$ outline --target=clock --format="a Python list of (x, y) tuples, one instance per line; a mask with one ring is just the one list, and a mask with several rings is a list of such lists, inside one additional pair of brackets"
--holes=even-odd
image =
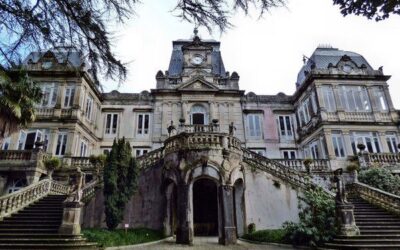
[(203, 62), (203, 57), (202, 57), (199, 55), (194, 55), (196, 56), (192, 57), (190, 61), (192, 64), (197, 66), (202, 64)]

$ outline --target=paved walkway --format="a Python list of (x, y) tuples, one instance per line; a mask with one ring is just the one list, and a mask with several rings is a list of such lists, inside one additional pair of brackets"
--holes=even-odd
[(177, 249), (204, 250), (221, 250), (225, 249), (236, 250), (276, 250), (291, 249), (295, 248), (281, 246), (252, 244), (240, 241), (236, 245), (224, 246), (218, 244), (218, 237), (195, 237), (193, 246), (181, 245), (175, 244), (175, 239), (171, 239), (167, 241), (160, 243), (151, 245), (143, 246), (134, 246), (127, 248), (123, 249), (133, 249), (138, 250), (136, 249), (157, 250), (173, 250)]

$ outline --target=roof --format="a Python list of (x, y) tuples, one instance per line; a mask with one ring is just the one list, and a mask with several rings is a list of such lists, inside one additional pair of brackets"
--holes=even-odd
[(43, 52), (31, 52), (24, 61), (23, 63), (26, 64), (30, 62), (35, 63), (36, 63), (47, 53), (51, 52), (54, 56), (56, 59), (58, 63), (62, 64), (68, 62), (71, 66), (76, 67), (80, 67), (83, 63), (84, 65), (84, 60), (81, 55), (81, 53), (77, 51), (73, 51), (62, 49), (57, 48), (55, 49), (50, 50)]
[(373, 69), (363, 56), (357, 53), (349, 51), (340, 50), (336, 48), (328, 48), (318, 47), (304, 65), (299, 72), (297, 78), (296, 86), (298, 87), (302, 84), (306, 77), (305, 72), (310, 72), (313, 66), (315, 65), (315, 69), (328, 69), (330, 65), (336, 66), (343, 56), (348, 56), (359, 68), (364, 64), (367, 70), (373, 70)]

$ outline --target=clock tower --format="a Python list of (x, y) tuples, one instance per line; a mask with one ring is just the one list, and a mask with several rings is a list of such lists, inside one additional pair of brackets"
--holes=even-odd
[(188, 83), (193, 81), (196, 79), (200, 79), (209, 86), (211, 86), (216, 89), (233, 89), (238, 90), (238, 82), (239, 78), (238, 74), (234, 71), (231, 76), (225, 69), (220, 50), (220, 42), (211, 39), (203, 40), (198, 35), (197, 29), (195, 29), (193, 39), (182, 39), (173, 41), (173, 49), (168, 70), (164, 72), (160, 71), (156, 74), (157, 85), (157, 89), (179, 89)]

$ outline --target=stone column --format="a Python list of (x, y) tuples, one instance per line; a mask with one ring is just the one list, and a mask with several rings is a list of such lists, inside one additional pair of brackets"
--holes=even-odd
[(237, 240), (236, 229), (234, 219), (234, 207), (233, 186), (225, 185), (221, 185), (219, 189), (219, 203), (220, 211), (219, 215), (222, 217), (219, 221), (222, 223), (219, 226), (219, 244), (227, 245), (236, 244)]
[(80, 202), (72, 201), (65, 201), (63, 204), (63, 216), (62, 223), (59, 229), (59, 234), (78, 235), (80, 235), (81, 231), (80, 220), (82, 207), (84, 206), (84, 203)]
[(332, 139), (332, 134), (330, 130), (326, 131), (325, 129), (324, 132), (324, 133), (326, 141), (327, 150), (328, 158), (331, 159), (336, 159), (335, 151), (334, 151)]
[(381, 147), (382, 145), (381, 152), (387, 153), (390, 153), (390, 151), (387, 144), (386, 140), (386, 136), (385, 132), (378, 132), (378, 134)]
[(76, 132), (74, 131), (68, 131), (67, 140), (66, 148), (65, 153), (65, 154), (73, 156), (73, 151), (75, 147), (74, 148), (75, 142), (75, 136)]
[(62, 84), (58, 85), (57, 91), (57, 95), (56, 102), (54, 109), (54, 116), (59, 117), (61, 116), (62, 101), (62, 97), (65, 84), (65, 82)]
[(58, 137), (58, 129), (50, 129), (50, 135), (49, 144), (47, 148), (47, 153), (54, 154), (56, 150), (57, 143)]
[(350, 131), (346, 130), (342, 130), (342, 133), (344, 142), (344, 146), (346, 151), (346, 155), (350, 156), (354, 154), (352, 148), (350, 135)]
[(321, 87), (321, 85), (316, 85), (315, 87), (316, 97), (317, 105), (319, 108), (320, 115), (322, 120), (327, 120), (326, 107), (325, 102), (324, 104), (323, 93)]
[(189, 124), (189, 119), (187, 111), (188, 109), (188, 103), (187, 101), (183, 101), (182, 104), (182, 118), (186, 119), (185, 120), (185, 124)]
[(177, 220), (176, 239), (176, 243), (181, 244), (187, 244), (191, 245), (193, 242), (193, 229), (190, 222), (189, 215), (189, 185), (185, 184), (179, 184), (177, 187)]

